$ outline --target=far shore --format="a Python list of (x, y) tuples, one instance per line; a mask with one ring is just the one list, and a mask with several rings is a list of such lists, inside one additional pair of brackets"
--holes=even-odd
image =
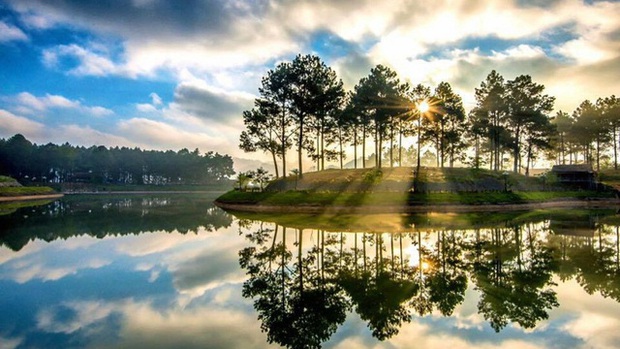
[(218, 191), (216, 190), (210, 191), (198, 190), (196, 191), (71, 191), (63, 192), (64, 195), (115, 195), (119, 194), (123, 195), (130, 194), (183, 194), (220, 194), (226, 192), (223, 190)]
[(351, 206), (329, 206), (309, 205), (287, 206), (252, 204), (244, 204), (224, 203), (216, 201), (215, 204), (223, 210), (263, 213), (297, 213), (318, 214), (327, 213), (331, 214), (338, 213), (359, 213), (363, 214), (374, 213), (421, 213), (432, 212), (455, 213), (512, 211), (542, 209), (561, 208), (606, 208), (615, 207), (620, 208), (620, 199), (593, 199), (589, 200), (569, 199), (542, 202), (514, 204), (480, 204), (476, 205), (454, 204), (407, 205), (373, 205)]
[(62, 197), (65, 195), (62, 193), (55, 193), (55, 194), (33, 195), (11, 196), (0, 196), (0, 202), (21, 201), (37, 200), (52, 199), (57, 199)]
[(64, 197), (65, 195), (69, 196), (78, 195), (137, 195), (164, 194), (220, 194), (225, 192), (223, 191), (95, 191), (90, 192), (67, 192), (50, 194), (36, 195), (3, 196), (0, 196), (0, 202), (25, 201), (37, 200), (58, 199)]

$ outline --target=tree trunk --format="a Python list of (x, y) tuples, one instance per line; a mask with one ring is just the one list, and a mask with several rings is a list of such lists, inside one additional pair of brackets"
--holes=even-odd
[(303, 129), (304, 125), (303, 121), (303, 117), (302, 116), (300, 123), (299, 133), (298, 146), (298, 162), (299, 172), (298, 177), (301, 178), (303, 177), (302, 159), (303, 141)]
[(596, 144), (596, 158), (597, 172), (601, 171), (600, 170), (600, 143), (599, 139), (597, 139)]
[(519, 169), (520, 149), (520, 127), (517, 127), (515, 134), (515, 143), (513, 155), (513, 172), (515, 173), (519, 173)]
[(441, 145), (440, 143), (441, 161), (440, 159), (441, 168), (444, 168), (445, 159), (444, 146), (444, 141), (445, 137), (444, 134), (445, 132), (444, 127), (445, 129), (444, 122), (443, 117), (442, 117), (440, 125), (441, 126), (440, 141)]
[(376, 159), (377, 159), (376, 167), (380, 169), (382, 166), (382, 140), (383, 142), (382, 134), (377, 127), (377, 134), (378, 138), (377, 147), (377, 155)]
[(393, 130), (394, 132), (393, 121), (394, 120), (391, 120), (390, 125), (390, 168), (394, 167), (393, 166), (393, 151), (394, 135)]
[(362, 137), (362, 168), (366, 168), (366, 148), (365, 150), (366, 144), (366, 127), (367, 126), (363, 125), (362, 132), (363, 132)]
[(399, 167), (401, 167), (403, 166), (402, 159), (402, 148), (403, 150), (402, 143), (402, 120), (399, 120), (399, 143), (398, 141), (399, 147), (399, 152), (398, 159)]
[(531, 159), (532, 151), (532, 145), (530, 144), (528, 145), (527, 156), (526, 169), (525, 173), (526, 177), (529, 177), (529, 171)]
[(339, 146), (340, 164), (340, 169), (343, 169), (343, 150), (342, 129), (340, 126), (338, 130), (339, 134)]
[(438, 134), (435, 139), (436, 149), (436, 167), (440, 167), (440, 139)]
[(354, 140), (353, 144), (354, 150), (354, 168), (357, 169), (357, 129), (354, 129)]
[(286, 149), (284, 145), (282, 147), (282, 177), (285, 178), (286, 176)]
[(614, 169), (616, 170), (618, 169), (617, 154), (617, 133), (617, 129), (615, 125), (613, 128), (613, 139), (614, 157)]
[(317, 133), (316, 148), (316, 167), (317, 171), (319, 171), (321, 170), (320, 163), (321, 165), (320, 152), (320, 132)]
[(321, 169), (323, 170), (325, 169), (324, 165), (325, 159), (324, 140), (324, 132), (325, 134), (324, 127), (324, 120), (321, 120), (321, 143)]
[(272, 156), (274, 165), (276, 179), (279, 178), (279, 175), (277, 162), (276, 155), (275, 151), (271, 151)]
[(281, 143), (282, 165), (282, 177), (285, 178), (287, 174), (286, 171), (286, 145), (287, 141), (286, 132), (285, 121), (286, 119), (285, 106), (283, 101), (282, 106), (282, 114), (281, 127), (282, 125), (281, 134), (281, 140), (280, 138)]

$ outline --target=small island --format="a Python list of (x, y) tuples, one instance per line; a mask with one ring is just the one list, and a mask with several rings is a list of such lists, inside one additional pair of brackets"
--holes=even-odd
[[(416, 179), (415, 167), (330, 170), (306, 173), (302, 178), (291, 176), (271, 181), (261, 191), (261, 183), (244, 185), (228, 192), (216, 199), (215, 204), (227, 210), (255, 212), (300, 213), (409, 213), (435, 211), (446, 212), (463, 212), (513, 210), (562, 207), (598, 207), (620, 204), (613, 185), (597, 181), (595, 177), (585, 181), (566, 181), (552, 171), (536, 176), (527, 176), (519, 174), (479, 169), (422, 167)], [(614, 179), (613, 173), (607, 172), (602, 178)]]
[(441, 81), (434, 88), (402, 78), (391, 67), (379, 64), (348, 91), (335, 71), (318, 56), (298, 54), (293, 60), (280, 63), (264, 75), (252, 108), (243, 112), (244, 129), (239, 136), (239, 147), (246, 152), (262, 152), (270, 157), (276, 180), (272, 181), (264, 168), (238, 174), (237, 190), (226, 193), (215, 201), (223, 209), (260, 212), (299, 213), (350, 212), (354, 213), (385, 212), (410, 213), (432, 211), (522, 210), (552, 207), (587, 207), (618, 204), (616, 186), (602, 182), (598, 175), (603, 169), (617, 178), (620, 137), (620, 100), (614, 95), (581, 102), (572, 114), (559, 110), (553, 115), (556, 97), (546, 94), (544, 85), (537, 82), (529, 74), (507, 79), (493, 69), (473, 92), (474, 102), (466, 112), (463, 98), (449, 82)]

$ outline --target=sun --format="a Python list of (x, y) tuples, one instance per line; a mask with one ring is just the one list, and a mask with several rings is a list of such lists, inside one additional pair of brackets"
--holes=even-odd
[(430, 107), (427, 101), (425, 99), (417, 104), (417, 108), (419, 112), (424, 113), (426, 113), (428, 110), (429, 112)]

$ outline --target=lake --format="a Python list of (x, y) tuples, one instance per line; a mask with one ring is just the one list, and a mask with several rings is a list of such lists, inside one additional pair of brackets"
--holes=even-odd
[(0, 206), (0, 348), (266, 348), (270, 347), (377, 348), (620, 348), (620, 214), (614, 210), (558, 210), (496, 213), (395, 215), (301, 215), (229, 214), (214, 206), (209, 195), (160, 194), (115, 196), (69, 196), (57, 201), (24, 207)]

